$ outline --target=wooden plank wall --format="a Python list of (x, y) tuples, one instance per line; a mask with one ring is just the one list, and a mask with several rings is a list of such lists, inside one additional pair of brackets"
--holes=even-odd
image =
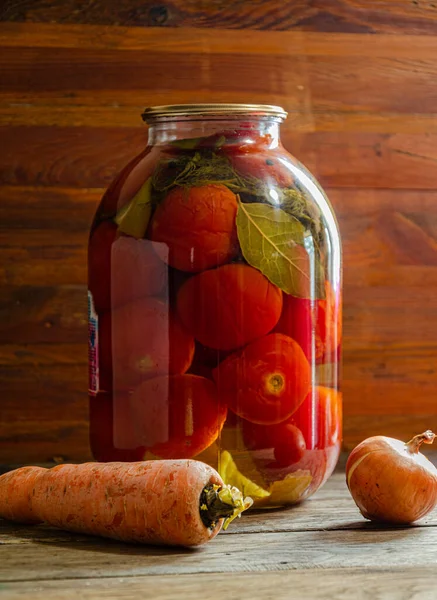
[(3, 0), (0, 10), (0, 462), (39, 461), (58, 456), (75, 461), (89, 457), (87, 434), (86, 307), (85, 293), (87, 229), (103, 189), (123, 165), (143, 147), (147, 135), (139, 116), (144, 105), (204, 101), (267, 102), (281, 104), (291, 113), (283, 135), (286, 146), (312, 170), (326, 188), (338, 215), (344, 243), (344, 347), (345, 449), (349, 449), (368, 434), (383, 433), (403, 437), (436, 424), (437, 407), (437, 3), (420, 0), (301, 0), (296, 2), (280, 0), (164, 0), (159, 3), (147, 1)]

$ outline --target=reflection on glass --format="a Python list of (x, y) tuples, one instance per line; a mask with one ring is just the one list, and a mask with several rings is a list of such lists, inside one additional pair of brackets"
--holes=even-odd
[(311, 495), (333, 471), (340, 451), (342, 410), (339, 376), (341, 336), (341, 247), (334, 214), (321, 188), (309, 173), (280, 145), (279, 116), (248, 114), (242, 117), (157, 119), (150, 124), (148, 148), (124, 169), (106, 193), (96, 213), (89, 241), (90, 359), (90, 432), (93, 455), (101, 461), (159, 458), (197, 458), (215, 466), (226, 482), (238, 486), (261, 507), (293, 504)]

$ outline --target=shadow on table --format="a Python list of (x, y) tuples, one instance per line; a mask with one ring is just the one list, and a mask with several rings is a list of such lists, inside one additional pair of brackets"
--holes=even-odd
[(7, 534), (13, 535), (14, 545), (21, 540), (24, 544), (29, 541), (33, 544), (64, 548), (69, 547), (91, 552), (138, 556), (146, 554), (151, 556), (189, 555), (201, 551), (202, 547), (191, 548), (151, 545), (142, 545), (119, 541), (109, 538), (105, 538), (63, 531), (48, 526), (40, 525), (33, 526), (13, 524), (8, 523), (6, 529), (0, 520), (0, 532), (3, 544), (8, 546)]

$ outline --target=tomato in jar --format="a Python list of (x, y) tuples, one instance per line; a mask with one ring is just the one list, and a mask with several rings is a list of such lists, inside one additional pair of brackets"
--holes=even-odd
[(143, 115), (150, 128), (148, 147), (121, 172), (105, 194), (95, 216), (89, 240), (89, 378), (91, 446), (94, 456), (100, 461), (154, 458), (212, 457), (226, 483), (242, 487), (261, 507), (295, 504), (321, 486), (335, 466), (341, 442), (341, 400), (338, 362), (341, 348), (341, 245), (332, 207), (310, 173), (288, 153), (281, 143), (279, 126), (287, 115), (280, 107), (249, 105), (193, 105), (148, 108)]

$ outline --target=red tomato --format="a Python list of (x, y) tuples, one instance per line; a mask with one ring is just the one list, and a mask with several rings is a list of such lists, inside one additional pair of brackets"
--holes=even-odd
[(88, 287), (92, 294), (95, 308), (99, 311), (103, 311), (109, 309), (111, 305), (111, 248), (116, 238), (117, 232), (117, 226), (111, 221), (103, 221), (92, 233), (89, 241), (88, 254)]
[(277, 323), (282, 309), (282, 291), (274, 285), (258, 270), (245, 264), (227, 264), (218, 268), (205, 271), (190, 278), (179, 290), (177, 301), (177, 311), (187, 330), (191, 332), (200, 343), (208, 347), (227, 351), (236, 349), (270, 332)]
[(256, 424), (246, 420), (247, 419), (240, 419), (240, 421), (244, 443), (247, 449), (252, 450), (262, 450), (274, 448), (277, 441), (281, 436), (283, 426), (289, 422), (289, 419), (278, 424), (272, 425), (266, 425)]
[[(275, 425), (268, 426), (255, 424), (245, 420), (241, 421), (242, 432), (245, 445), (250, 450), (257, 450), (275, 448), (279, 445), (287, 445), (283, 441), (287, 435), (287, 427), (293, 426), (301, 432), (306, 448), (325, 448), (333, 445), (341, 440), (342, 422), (342, 410), (341, 393), (331, 388), (319, 386), (314, 389), (314, 393), (310, 391), (301, 405), (288, 419)], [(295, 441), (300, 436), (294, 432)], [(287, 452), (284, 446), (284, 455)]]
[(194, 352), (194, 339), (185, 330), (169, 306), (162, 301), (155, 298), (142, 298), (103, 315), (100, 329), (109, 333), (105, 333), (103, 339), (108, 346), (100, 349), (101, 369), (105, 374), (110, 373), (112, 368), (114, 388), (118, 390), (133, 389), (144, 380), (167, 374), (178, 374), (186, 372), (191, 364)]
[(300, 429), (292, 423), (292, 417), (283, 422), (275, 425), (260, 425), (251, 423), (242, 419), (242, 430), (244, 442), (247, 448), (251, 450), (261, 450), (273, 448), (276, 461), (279, 466), (288, 466), (297, 462), (302, 459), (306, 449), (306, 445), (304, 437)]
[(303, 401), (308, 391), (310, 383), (310, 366), (300, 346), (289, 337), (279, 334), (270, 334), (251, 343), (242, 350), (231, 355), (226, 359), (212, 372), (221, 394), (233, 412), (250, 422), (268, 425), (282, 422), (294, 413)]
[(238, 254), (239, 248), (235, 221), (238, 208), (238, 197), (225, 186), (220, 184), (209, 184), (188, 188), (174, 187), (157, 207), (150, 225), (150, 237), (153, 241), (158, 242), (167, 250), (163, 258), (171, 267), (185, 272), (196, 273), (228, 262)]
[(118, 307), (141, 297), (158, 295), (165, 287), (168, 281), (167, 266), (159, 257), (155, 250), (155, 244), (148, 240), (134, 238), (126, 236), (117, 237), (117, 227), (112, 221), (104, 221), (95, 230), (90, 238), (88, 258), (88, 287), (92, 293), (95, 307), (99, 312)]
[(111, 269), (112, 273), (111, 290), (111, 300), (112, 308), (116, 308), (134, 300), (147, 296), (155, 296), (165, 289), (168, 279), (167, 266), (159, 257), (155, 250), (155, 244), (148, 240), (122, 236), (113, 243), (111, 251)]
[(323, 449), (336, 443), (341, 440), (342, 424), (342, 400), (341, 393), (334, 389), (320, 386), (314, 388), (310, 391), (302, 404), (292, 417), (291, 422), (297, 426), (302, 431), (308, 448), (318, 448)]
[(278, 439), (274, 447), (274, 455), (277, 463), (281, 466), (288, 466), (297, 462), (303, 458), (306, 450), (306, 444), (302, 433), (299, 428), (291, 424), (287, 424), (282, 427), (282, 434), (280, 439)]
[[(188, 140), (190, 149), (205, 148), (211, 148), (218, 152), (223, 150), (223, 153), (234, 152), (258, 152), (263, 148), (269, 148), (272, 142), (271, 134), (259, 135), (256, 126), (252, 122), (241, 123), (242, 128), (237, 129), (223, 130), (206, 137), (202, 137), (194, 140)], [(182, 140), (172, 143), (179, 148), (186, 149), (186, 141)]]
[(248, 150), (244, 152), (229, 152), (228, 155), (235, 169), (244, 176), (253, 177), (273, 186), (290, 187), (294, 185), (294, 177), (289, 165), (289, 161), (288, 156), (277, 151), (269, 151), (265, 153), (259, 153)]
[[(335, 359), (336, 352), (341, 340), (341, 306), (328, 282), (326, 288), (326, 298), (314, 301), (285, 294), (283, 296), (283, 310), (275, 331), (286, 334), (296, 340), (302, 348), (306, 356), (310, 361), (314, 358), (315, 362), (319, 363)], [(315, 340), (314, 357), (313, 356), (312, 343), (313, 335)]]
[(131, 404), (139, 441), (143, 444), (154, 454), (162, 458), (191, 458), (203, 451), (216, 440), (222, 428), (227, 412), (226, 406), (220, 404), (216, 387), (212, 381), (200, 376), (187, 374), (168, 377), (160, 377), (143, 382), (134, 392), (131, 399)]

